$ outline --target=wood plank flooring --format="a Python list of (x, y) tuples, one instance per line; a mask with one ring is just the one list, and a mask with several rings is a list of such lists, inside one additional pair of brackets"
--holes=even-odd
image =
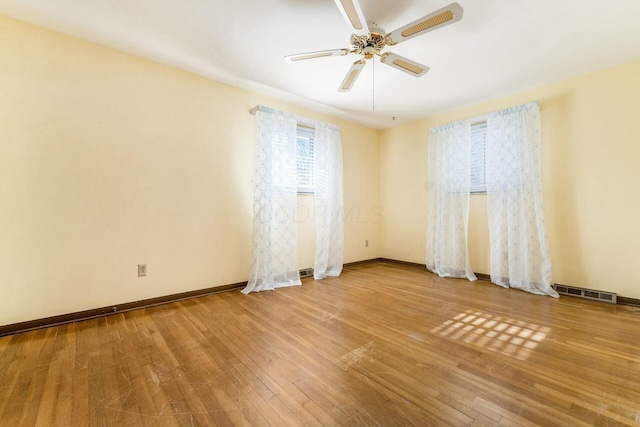
[(302, 286), (244, 296), (237, 291), (212, 295), (96, 319), (0, 338), (0, 426), (143, 426), (285, 426), (289, 425), (406, 426), (468, 425), (473, 426), (545, 426), (640, 425), (640, 308), (616, 306), (564, 297), (558, 300), (506, 289), (484, 282), (443, 279), (418, 268), (382, 263), (347, 268), (341, 277), (317, 281), (304, 278)]

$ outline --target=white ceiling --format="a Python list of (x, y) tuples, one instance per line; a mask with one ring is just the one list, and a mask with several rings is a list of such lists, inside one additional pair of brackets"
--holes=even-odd
[[(323, 58), (290, 64), (281, 59), (288, 54), (349, 47), (350, 30), (333, 0), (0, 0), (0, 13), (166, 64), (204, 76), (377, 128), (383, 128), (450, 110), (454, 108), (631, 61), (640, 59), (640, 0), (457, 0), (465, 11), (462, 21), (385, 49), (430, 66), (431, 70), (423, 77), (415, 78), (378, 62), (369, 61), (351, 92), (339, 93), (337, 89), (352, 63), (358, 58), (354, 56)], [(453, 0), (359, 0), (365, 16), (389, 32), (448, 4)]]

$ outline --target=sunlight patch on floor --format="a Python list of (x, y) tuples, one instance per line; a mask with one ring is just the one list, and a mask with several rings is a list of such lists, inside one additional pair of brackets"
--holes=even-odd
[(473, 310), (468, 310), (446, 321), (430, 332), (446, 337), (521, 359), (527, 359), (530, 354), (547, 336), (551, 329), (549, 328), (499, 316), (492, 315)]

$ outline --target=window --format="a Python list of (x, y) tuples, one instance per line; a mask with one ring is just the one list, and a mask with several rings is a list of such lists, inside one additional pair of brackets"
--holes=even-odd
[(486, 193), (486, 139), (487, 125), (486, 121), (471, 124), (471, 152), (470, 171), (471, 177), (470, 192), (473, 194)]
[(298, 124), (297, 129), (297, 192), (305, 194), (313, 194), (314, 192), (313, 172), (314, 152), (314, 145), (315, 129), (304, 125)]

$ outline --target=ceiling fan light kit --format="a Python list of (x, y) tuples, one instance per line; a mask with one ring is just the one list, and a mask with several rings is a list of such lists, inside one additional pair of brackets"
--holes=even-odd
[(344, 92), (350, 91), (367, 61), (375, 56), (379, 56), (381, 62), (415, 77), (419, 77), (427, 73), (430, 68), (417, 62), (391, 52), (381, 53), (385, 46), (392, 46), (415, 37), (451, 24), (461, 20), (463, 15), (463, 8), (457, 3), (453, 3), (395, 30), (388, 34), (380, 27), (374, 23), (368, 25), (357, 0), (334, 0), (345, 20), (353, 32), (350, 41), (352, 47), (346, 48), (304, 53), (285, 56), (285, 62), (294, 62), (318, 58), (334, 56), (344, 56), (350, 54), (361, 55), (361, 59), (355, 62), (349, 70), (338, 90)]

